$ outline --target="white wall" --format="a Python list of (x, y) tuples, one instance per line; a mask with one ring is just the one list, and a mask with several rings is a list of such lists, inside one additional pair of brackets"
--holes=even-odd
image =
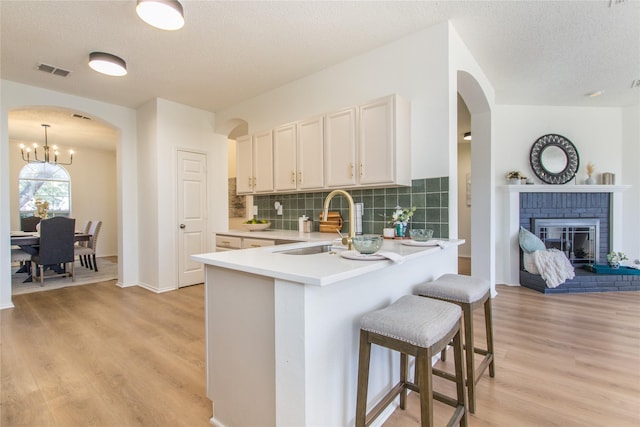
[[(208, 227), (210, 232), (227, 227), (228, 215), (227, 182), (227, 163), (228, 153), (226, 136), (214, 134), (214, 113), (190, 107), (161, 99), (154, 99), (139, 109), (140, 149), (139, 166), (141, 199), (143, 203), (142, 209), (150, 212), (149, 221), (140, 221), (140, 241), (145, 243), (144, 253), (146, 259), (141, 262), (140, 281), (142, 286), (157, 292), (161, 292), (176, 289), (178, 283), (177, 240), (178, 232), (176, 179), (177, 152), (180, 148), (207, 154), (208, 214)], [(206, 251), (213, 250), (212, 239), (208, 239)]]
[[(138, 278), (138, 213), (137, 190), (136, 145), (136, 115), (134, 110), (123, 107), (53, 91), (2, 80), (0, 84), (1, 97), (0, 126), (0, 197), (2, 201), (0, 209), (0, 238), (7, 242), (9, 238), (11, 211), (10, 204), (10, 161), (7, 125), (9, 110), (13, 108), (35, 106), (52, 106), (72, 109), (87, 116), (101, 119), (119, 130), (120, 138), (116, 145), (117, 187), (117, 223), (119, 268), (118, 275), (118, 285), (123, 286), (136, 285)], [(11, 299), (10, 260), (8, 245), (0, 245), (0, 308), (12, 307)]]
[[(580, 160), (580, 165), (577, 175), (577, 184), (583, 184), (586, 177), (585, 166), (590, 161), (595, 164), (597, 177), (603, 172), (615, 172), (617, 184), (629, 184), (623, 172), (623, 155), (622, 110), (618, 108), (601, 108), (497, 105), (494, 111), (495, 137), (493, 142), (495, 159), (496, 222), (499, 226), (496, 244), (496, 258), (502, 260), (509, 249), (509, 243), (514, 236), (509, 236), (508, 221), (508, 196), (502, 187), (506, 184), (505, 175), (508, 171), (517, 170), (534, 179), (536, 185), (541, 183), (534, 174), (529, 165), (529, 156), (530, 148), (539, 137), (551, 133), (560, 134), (572, 141), (576, 147)], [(507, 266), (498, 262), (497, 283), (505, 283), (508, 276)], [(576, 179), (565, 185), (575, 185)], [(636, 210), (636, 221), (639, 214)]]

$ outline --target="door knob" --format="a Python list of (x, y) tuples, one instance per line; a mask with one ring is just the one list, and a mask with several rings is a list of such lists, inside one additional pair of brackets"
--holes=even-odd
[(184, 224), (180, 224), (179, 228), (180, 227), (182, 229), (186, 228), (186, 225)]

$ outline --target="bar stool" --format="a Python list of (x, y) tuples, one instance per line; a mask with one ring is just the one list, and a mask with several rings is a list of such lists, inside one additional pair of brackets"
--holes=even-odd
[[(451, 427), (457, 423), (462, 427), (467, 426), (462, 349), (462, 341), (460, 333), (461, 321), (461, 310), (456, 305), (432, 299), (423, 298), (413, 295), (407, 295), (383, 309), (365, 314), (361, 320), (356, 411), (355, 427), (369, 426), (398, 395), (400, 395), (400, 408), (405, 410), (407, 389), (420, 393), (421, 426), (433, 426), (433, 398), (456, 408), (448, 424)], [(401, 352), (400, 380), (367, 415), (366, 409), (371, 347), (371, 343)], [(431, 364), (432, 356), (442, 350), (452, 340), (454, 348), (455, 375), (434, 370)], [(456, 399), (433, 391), (432, 374), (436, 374), (456, 383)], [(416, 378), (412, 384), (408, 379), (408, 355), (414, 356), (416, 361)]]
[[(466, 360), (468, 399), (469, 412), (475, 413), (476, 391), (476, 384), (488, 366), (490, 377), (495, 377), (491, 302), (489, 281), (468, 276), (453, 274), (445, 274), (436, 280), (418, 285), (415, 290), (418, 295), (458, 304), (462, 308), (463, 314), (464, 343)], [(484, 306), (487, 350), (474, 347), (473, 316), (473, 311), (480, 306)], [(474, 357), (476, 353), (485, 356), (476, 371)], [(446, 359), (444, 351), (442, 351), (442, 361)]]

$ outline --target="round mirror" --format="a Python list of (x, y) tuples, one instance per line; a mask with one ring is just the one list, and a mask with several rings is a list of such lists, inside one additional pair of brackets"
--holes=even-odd
[(579, 157), (576, 149), (572, 142), (560, 135), (554, 134), (550, 134), (539, 137), (531, 148), (530, 157), (530, 164), (535, 174), (544, 182), (550, 184), (563, 184), (573, 179), (579, 167)]
[(564, 151), (560, 147), (553, 145), (551, 145), (546, 147), (541, 151), (540, 158), (541, 163), (543, 168), (547, 170), (550, 173), (556, 174), (562, 172), (566, 168), (567, 162), (567, 157)]

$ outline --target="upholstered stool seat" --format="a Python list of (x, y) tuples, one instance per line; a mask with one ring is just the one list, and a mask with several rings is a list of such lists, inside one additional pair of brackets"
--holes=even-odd
[[(400, 394), (400, 408), (405, 409), (407, 389), (420, 393), (420, 399), (422, 426), (433, 426), (433, 398), (456, 408), (448, 425), (467, 426), (462, 350), (462, 342), (460, 334), (461, 320), (461, 308), (453, 304), (411, 295), (407, 295), (383, 309), (365, 314), (361, 319), (356, 416), (355, 426), (369, 426), (396, 397)], [(400, 380), (367, 415), (367, 396), (371, 343), (401, 352)], [(431, 365), (432, 356), (446, 347), (453, 340), (456, 376), (442, 372), (434, 372)], [(433, 391), (432, 374), (437, 374), (456, 383), (457, 397), (452, 398)], [(408, 355), (416, 357), (416, 377), (413, 383), (408, 380)]]
[[(475, 413), (476, 391), (476, 384), (486, 369), (489, 368), (490, 378), (495, 376), (493, 341), (492, 316), (490, 290), (490, 284), (488, 280), (480, 279), (475, 277), (453, 274), (446, 274), (433, 281), (418, 285), (415, 290), (418, 295), (458, 304), (463, 310), (464, 340), (466, 360), (468, 399), (469, 412)], [(487, 349), (475, 348), (473, 338), (473, 310), (480, 307), (484, 306)], [(475, 365), (474, 354), (480, 354), (485, 356), (476, 371)], [(446, 360), (445, 354), (443, 350), (441, 359)]]

